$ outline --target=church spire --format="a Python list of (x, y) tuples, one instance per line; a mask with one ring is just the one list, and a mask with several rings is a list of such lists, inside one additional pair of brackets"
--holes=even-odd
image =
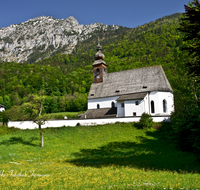
[(107, 73), (107, 66), (106, 64), (103, 60), (105, 57), (103, 53), (101, 51), (101, 47), (99, 37), (98, 38), (97, 53), (94, 55), (95, 59), (94, 63), (93, 64), (93, 79), (94, 83), (104, 82), (103, 81), (103, 75)]
[[(102, 59), (102, 61), (105, 57), (103, 53), (101, 51), (101, 47), (99, 37), (98, 38), (98, 42), (97, 49), (97, 53), (95, 55), (95, 60), (97, 60)], [(105, 62), (104, 61), (104, 63), (105, 63)]]
[(98, 40), (97, 51), (101, 50), (100, 39), (99, 41), (99, 37), (98, 35)]

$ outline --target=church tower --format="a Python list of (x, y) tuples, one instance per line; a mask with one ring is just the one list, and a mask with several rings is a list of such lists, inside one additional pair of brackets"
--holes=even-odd
[(103, 60), (105, 57), (103, 53), (101, 51), (101, 47), (99, 41), (97, 47), (97, 52), (94, 57), (95, 57), (95, 60), (93, 64), (93, 81), (94, 83), (98, 83), (103, 82), (103, 76), (106, 72), (107, 74), (107, 66), (105, 62)]

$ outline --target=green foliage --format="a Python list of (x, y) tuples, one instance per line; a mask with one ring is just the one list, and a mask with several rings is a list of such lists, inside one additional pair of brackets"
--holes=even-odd
[[(5, 106), (7, 110), (14, 105), (18, 106), (23, 104), (28, 98), (30, 94), (38, 94), (42, 92), (44, 96), (48, 96), (45, 101), (45, 108), (46, 113), (58, 112), (63, 111), (81, 111), (86, 110), (87, 102), (87, 98), (86, 90), (88, 93), (92, 81), (92, 77), (88, 77), (88, 73), (83, 70), (79, 69), (74, 73), (66, 75), (59, 69), (54, 67), (25, 64), (17, 63), (0, 63), (0, 94), (1, 92), (0, 100), (0, 104)], [(66, 105), (68, 100), (70, 103), (70, 105)], [(80, 93), (85, 93), (81, 95)], [(76, 98), (78, 100), (75, 102)], [(82, 73), (85, 72), (85, 75)], [(78, 103), (81, 101), (81, 104)]]
[(180, 49), (185, 51), (174, 51), (174, 55), (177, 75), (175, 77), (177, 81), (181, 81), (181, 85), (175, 82), (171, 84), (175, 86), (175, 112), (172, 114), (171, 119), (172, 123), (165, 128), (160, 131), (161, 135), (163, 135), (169, 140), (175, 142), (180, 149), (186, 151), (192, 151), (198, 154), (200, 153), (200, 143), (199, 139), (200, 131), (199, 127), (200, 125), (200, 114), (199, 110), (200, 106), (200, 85), (199, 81), (200, 65), (200, 46), (199, 42), (200, 38), (199, 32), (200, 24), (199, 16), (200, 18), (200, 5), (197, 0), (193, 0), (192, 2), (185, 6), (185, 12), (181, 18), (180, 25), (178, 28), (183, 34), (183, 42)]
[(139, 123), (140, 127), (144, 129), (145, 128), (152, 128), (153, 126), (153, 120), (152, 116), (146, 113), (143, 113), (141, 116), (140, 121), (139, 119)]
[(35, 121), (40, 120), (40, 118), (42, 113), (44, 101), (44, 97), (43, 96), (31, 95), (28, 97), (28, 101), (21, 106), (23, 111), (24, 119), (27, 120), (31, 120)]
[(44, 145), (43, 136), (42, 127), (49, 118), (47, 114), (42, 115), (44, 101), (44, 97), (43, 96), (31, 95), (30, 95), (27, 103), (22, 104), (21, 108), (23, 112), (24, 121), (25, 120), (30, 120), (37, 124), (39, 128), (40, 132), (41, 140), (41, 147), (45, 146)]
[(24, 116), (23, 111), (21, 106), (15, 106), (11, 107), (12, 108), (6, 110), (5, 113), (6, 118), (12, 121), (22, 121), (24, 120)]
[(11, 133), (19, 131), (21, 129), (19, 129), (12, 127), (8, 127), (4, 125), (0, 125), (0, 135), (10, 134)]
[(8, 118), (5, 111), (1, 111), (3, 112), (0, 112), (0, 122), (4, 123), (2, 124), (5, 125), (7, 126), (8, 120)]
[(198, 153), (196, 154), (200, 154), (200, 141), (199, 137), (200, 133), (200, 127), (199, 129), (200, 123), (200, 118), (199, 116), (200, 114), (198, 109), (193, 109), (193, 111), (188, 112), (186, 117), (186, 114), (181, 117), (181, 116), (176, 114), (176, 112), (171, 116), (173, 131), (174, 131), (172, 137), (175, 139), (178, 146), (181, 150), (186, 151), (192, 151)]
[(54, 119), (52, 120), (57, 119), (64, 119), (65, 115), (64, 117), (63, 115), (58, 113), (59, 114), (51, 115), (50, 119)]
[(198, 81), (200, 81), (200, 35), (199, 30), (200, 32), (200, 4), (198, 0), (194, 0), (188, 4), (188, 5), (189, 6), (185, 5), (185, 12), (182, 17), (181, 20), (179, 30), (183, 32), (184, 34), (183, 40), (185, 41), (184, 45), (182, 49), (187, 51), (192, 58), (189, 62), (185, 63), (185, 64), (188, 69), (189, 73), (195, 76), (198, 76)]
[(54, 120), (57, 119), (64, 119), (65, 115), (67, 118), (68, 119), (73, 119), (78, 118), (78, 115), (82, 113), (80, 112), (58, 112), (60, 113), (56, 113), (48, 114), (50, 119)]

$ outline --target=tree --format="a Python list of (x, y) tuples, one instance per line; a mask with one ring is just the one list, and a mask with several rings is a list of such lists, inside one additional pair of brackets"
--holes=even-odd
[(28, 102), (23, 104), (22, 107), (24, 115), (24, 119), (27, 120), (31, 120), (37, 124), (39, 128), (40, 132), (41, 142), (41, 147), (45, 146), (44, 145), (44, 142), (43, 137), (42, 128), (41, 126), (45, 124), (45, 123), (48, 119), (47, 115), (42, 115), (42, 113), (44, 101), (45, 100), (43, 96), (31, 95), (29, 96), (29, 100)]
[(192, 0), (194, 1), (187, 4), (189, 5), (184, 5), (185, 7), (185, 13), (183, 13), (183, 17), (181, 19), (179, 30), (183, 32), (184, 33), (184, 37), (183, 39), (185, 42), (184, 47), (181, 49), (188, 51), (189, 55), (191, 55), (193, 59), (190, 60), (186, 65), (190, 74), (198, 77), (198, 82), (200, 82), (200, 4), (198, 0)]
[[(181, 48), (182, 52), (179, 55), (177, 60), (175, 56), (175, 60), (176, 67), (182, 67), (181, 72), (179, 70), (179, 75), (181, 78), (177, 77), (183, 84), (177, 84), (176, 89), (176, 95), (179, 90), (181, 93), (178, 98), (179, 100), (176, 101), (177, 97), (175, 99), (176, 105), (183, 108), (177, 110), (172, 114), (171, 119), (174, 132), (174, 136), (178, 145), (182, 150), (189, 151), (193, 151), (200, 155), (200, 142), (199, 138), (200, 134), (200, 127), (199, 129), (200, 121), (200, 4), (198, 0), (194, 0), (186, 5), (185, 6), (185, 12), (182, 17), (180, 23), (179, 29), (183, 34), (183, 40), (184, 42)], [(187, 59), (183, 59), (184, 55), (187, 55)], [(182, 62), (180, 66), (180, 61), (178, 59)], [(177, 104), (178, 101), (180, 102)]]
[(191, 86), (198, 108), (200, 108), (200, 85), (199, 87), (200, 81), (200, 4), (198, 0), (192, 0), (194, 1), (188, 3), (188, 5), (185, 5), (185, 13), (183, 13), (183, 17), (181, 19), (179, 30), (183, 32), (184, 36), (183, 39), (185, 43), (183, 45), (182, 50), (183, 50), (187, 51), (190, 57), (189, 61), (188, 61), (184, 64), (185, 68), (189, 75), (192, 79), (193, 80)]

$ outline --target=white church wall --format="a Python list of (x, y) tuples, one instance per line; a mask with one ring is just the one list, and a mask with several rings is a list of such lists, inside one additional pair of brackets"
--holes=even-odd
[[(137, 116), (141, 116), (144, 111), (145, 113), (144, 102), (143, 100), (129, 100), (124, 102), (125, 106), (125, 117), (127, 117), (134, 116), (134, 112), (136, 117)], [(136, 105), (136, 101), (138, 101), (138, 105)]]
[[(117, 101), (117, 117), (124, 117), (125, 115), (125, 105), (123, 101), (119, 101), (118, 103)], [(122, 107), (122, 104), (124, 104), (124, 107)]]
[(100, 108), (111, 108), (111, 105), (113, 101), (115, 104), (115, 108), (117, 105), (116, 99), (120, 96), (115, 96), (113, 97), (100, 98), (94, 99), (89, 99), (88, 102), (88, 109), (97, 109), (97, 104), (99, 104)]
[(169, 103), (168, 101), (169, 106), (168, 104), (168, 111), (167, 109), (168, 112), (166, 113), (172, 114), (170, 113), (174, 112), (174, 97), (173, 93), (170, 93), (169, 91), (168, 95), (168, 99)]
[(149, 94), (147, 94), (143, 100), (144, 100), (144, 112), (148, 114), (150, 114), (149, 105)]
[[(165, 115), (171, 114), (172, 111), (174, 111), (174, 107), (173, 94), (170, 92), (164, 92), (154, 91), (156, 92), (151, 92), (149, 96), (150, 106), (150, 113), (151, 111), (151, 101), (154, 101), (155, 113), (151, 113), (151, 115), (164, 114), (167, 114)], [(163, 100), (166, 100), (166, 112), (164, 113), (163, 108)]]

